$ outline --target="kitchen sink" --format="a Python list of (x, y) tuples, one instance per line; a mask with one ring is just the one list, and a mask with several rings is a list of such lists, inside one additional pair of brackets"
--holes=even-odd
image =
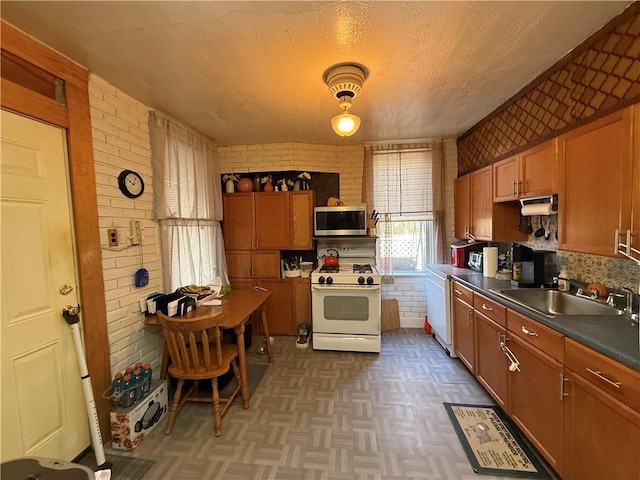
[(516, 303), (534, 310), (544, 315), (552, 317), (572, 316), (620, 316), (625, 315), (623, 311), (591, 299), (583, 298), (561, 291), (550, 289), (506, 289), (492, 291)]

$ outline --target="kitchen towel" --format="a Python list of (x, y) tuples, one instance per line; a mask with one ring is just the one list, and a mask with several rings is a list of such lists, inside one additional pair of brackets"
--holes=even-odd
[(495, 277), (497, 272), (498, 262), (498, 247), (483, 247), (483, 276), (488, 277)]
[(522, 216), (543, 215), (549, 215), (556, 214), (558, 210), (557, 203), (536, 203), (532, 204), (527, 204), (522, 207), (521, 212)]

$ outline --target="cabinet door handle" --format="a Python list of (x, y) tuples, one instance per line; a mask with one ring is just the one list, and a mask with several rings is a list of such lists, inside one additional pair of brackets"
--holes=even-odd
[(493, 311), (493, 308), (489, 306), (487, 306), (484, 302), (481, 307), (484, 310), (489, 311)]
[(463, 296), (463, 292), (459, 290), (455, 289), (454, 288), (454, 293), (460, 296)]
[(518, 181), (516, 180), (514, 180), (513, 185), (513, 195), (517, 195), (518, 191)]
[(564, 390), (564, 382), (569, 380), (567, 378), (566, 380), (564, 376), (561, 372), (559, 375), (560, 383), (560, 390), (559, 388), (560, 394), (560, 401), (563, 401), (564, 397), (569, 396), (569, 394), (565, 393)]
[(470, 309), (468, 312), (468, 323), (471, 324), (473, 323), (473, 313)]
[(601, 371), (596, 371), (589, 369), (591, 368), (586, 368), (587, 371), (592, 374), (604, 381), (608, 383), (616, 388), (620, 388), (621, 386), (621, 382), (615, 382), (607, 378), (603, 375)]
[(521, 325), (521, 329), (524, 334), (535, 337), (538, 337), (539, 335), (538, 333), (530, 331), (523, 325), (522, 327)]

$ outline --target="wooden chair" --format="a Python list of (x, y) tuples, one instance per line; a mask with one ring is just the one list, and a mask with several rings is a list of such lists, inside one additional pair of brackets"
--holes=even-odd
[[(169, 317), (159, 312), (158, 317), (160, 321), (171, 362), (168, 368), (168, 374), (178, 380), (169, 415), (165, 434), (170, 433), (180, 410), (186, 401), (213, 402), (215, 436), (220, 436), (222, 418), (240, 390), (241, 379), (237, 361), (238, 353), (237, 346), (221, 342), (221, 329), (217, 326), (225, 317), (222, 312), (214, 315), (186, 321), (179, 318)], [(237, 386), (228, 398), (220, 398), (218, 388), (218, 377), (228, 372), (232, 367)], [(211, 379), (212, 398), (197, 396), (199, 381)], [(182, 390), (186, 380), (194, 381), (193, 385), (183, 397)]]

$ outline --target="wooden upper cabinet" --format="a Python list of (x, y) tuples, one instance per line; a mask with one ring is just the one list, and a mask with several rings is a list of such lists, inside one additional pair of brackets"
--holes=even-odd
[(523, 152), (519, 155), (520, 177), (519, 194), (519, 198), (527, 198), (558, 193), (557, 141), (557, 138), (535, 146)]
[(455, 237), (460, 238), (467, 238), (471, 235), (478, 240), (489, 241), (511, 241), (526, 240), (526, 234), (518, 230), (520, 206), (515, 202), (493, 203), (493, 169), (491, 165), (456, 179), (454, 184), (455, 192)]
[[(633, 105), (634, 113), (634, 119), (633, 148), (632, 171), (633, 184), (631, 198), (631, 239), (631, 246), (640, 252), (640, 104)], [(640, 259), (640, 254), (635, 254), (633, 258)]]
[(313, 219), (314, 197), (313, 191), (308, 190), (306, 191), (296, 191), (290, 192), (291, 241), (290, 248), (294, 250), (310, 250), (314, 248), (313, 241)]
[(250, 250), (255, 248), (254, 207), (254, 193), (233, 193), (233, 194), (223, 194), (223, 233), (226, 249)]
[(489, 166), (473, 172), (470, 175), (471, 209), (471, 233), (477, 240), (492, 240), (492, 219), (493, 207), (492, 184), (492, 167)]
[(509, 201), (553, 194), (557, 193), (558, 188), (557, 159), (557, 140), (554, 139), (535, 146), (523, 152), (493, 164), (493, 202)]
[(520, 179), (519, 156), (512, 156), (493, 164), (493, 202), (517, 200), (519, 192), (518, 193)]
[(633, 106), (584, 125), (561, 136), (558, 145), (560, 171), (558, 249), (608, 256), (614, 255), (615, 231), (625, 232), (631, 229), (631, 211), (633, 182), (632, 171), (633, 144), (632, 140)]
[(256, 214), (255, 218), (256, 230), (256, 248), (261, 249), (288, 249), (290, 244), (290, 232), (291, 225), (290, 220), (289, 195), (285, 192), (264, 192), (255, 196), (255, 210)]
[(465, 175), (454, 180), (454, 190), (455, 230), (454, 235), (458, 238), (466, 238), (471, 226), (471, 204), (470, 181), (470, 175)]

